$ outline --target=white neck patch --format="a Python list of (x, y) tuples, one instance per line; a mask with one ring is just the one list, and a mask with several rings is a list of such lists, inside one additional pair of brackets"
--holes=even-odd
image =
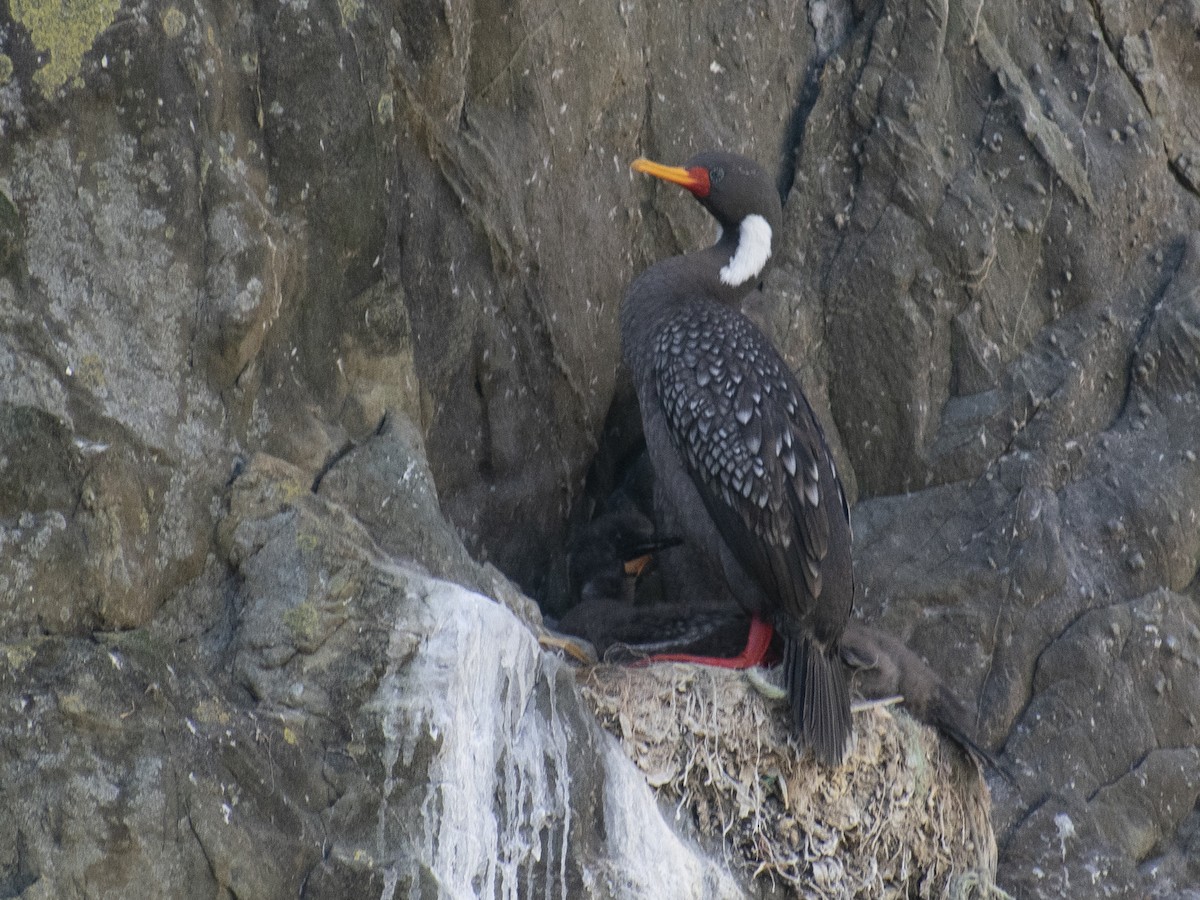
[(732, 287), (738, 287), (761, 273), (771, 255), (772, 230), (766, 219), (756, 213), (745, 217), (740, 224), (738, 245), (732, 258), (719, 272), (722, 283)]

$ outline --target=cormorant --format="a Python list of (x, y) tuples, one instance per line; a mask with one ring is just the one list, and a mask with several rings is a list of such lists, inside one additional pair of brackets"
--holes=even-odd
[(633, 281), (620, 308), (622, 351), (636, 388), (648, 450), (656, 475), (655, 505), (660, 530), (680, 535), (698, 551), (754, 620), (745, 652), (731, 660), (695, 659), (740, 668), (758, 664), (770, 644), (773, 626), (784, 640), (785, 679), (794, 726), (821, 761), (834, 766), (844, 760), (852, 730), (849, 696), (838, 644), (852, 608), (854, 591), (848, 506), (824, 435), (794, 375), (766, 336), (737, 309), (741, 300), (763, 280), (783, 221), (780, 198), (762, 168), (743, 156), (705, 151), (678, 168), (638, 159), (631, 168), (687, 188), (722, 228), (714, 246), (654, 263)]

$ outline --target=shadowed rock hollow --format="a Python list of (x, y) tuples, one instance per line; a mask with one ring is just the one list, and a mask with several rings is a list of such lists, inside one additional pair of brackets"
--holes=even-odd
[(701, 897), (772, 890), (726, 863), (718, 846), (683, 837), (579, 697), (572, 672), (536, 648), (537, 598), (561, 606), (552, 577), (572, 524), (588, 515), (587, 469), (629, 400), (617, 368), (617, 306), (636, 269), (712, 236), (691, 200), (632, 181), (626, 164), (639, 153), (673, 162), (712, 145), (751, 154), (775, 173), (786, 200), (780, 262), (751, 308), (799, 372), (853, 495), (860, 614), (909, 642), (975, 707), (982, 740), (1015, 775), (992, 785), (999, 884), (1020, 897), (1169, 896), (1198, 889), (1200, 497), (1200, 138), (1195, 3), (704, 2), (683, 21), (669, 4), (55, 3), (13, 0), (0, 17), (0, 834), (0, 894), (18, 896), (537, 895), (649, 896), (669, 878)]

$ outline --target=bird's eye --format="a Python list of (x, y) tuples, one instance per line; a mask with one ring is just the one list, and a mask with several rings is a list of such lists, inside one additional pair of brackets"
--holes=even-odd
[(709, 171), (710, 183), (715, 184), (719, 182), (724, 176), (724, 169), (718, 166), (719, 167), (714, 167)]

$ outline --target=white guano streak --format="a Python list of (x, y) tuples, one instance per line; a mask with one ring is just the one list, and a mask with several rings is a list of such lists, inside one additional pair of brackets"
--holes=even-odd
[(738, 287), (761, 273), (771, 255), (772, 230), (768, 222), (760, 215), (752, 214), (745, 217), (740, 224), (738, 245), (732, 258), (719, 272), (722, 283), (732, 287)]

